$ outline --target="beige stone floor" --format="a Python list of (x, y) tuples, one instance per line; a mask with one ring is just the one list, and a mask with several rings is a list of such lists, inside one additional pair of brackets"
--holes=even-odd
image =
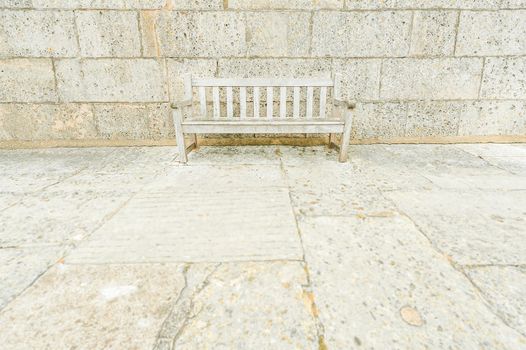
[(376, 145), (351, 147), (349, 164), (336, 163), (336, 152), (323, 147), (203, 147), (192, 153), (187, 166), (179, 165), (174, 147), (57, 149), (0, 151), (0, 349), (6, 349), (514, 349), (526, 349), (526, 144), (489, 144), (485, 145)]

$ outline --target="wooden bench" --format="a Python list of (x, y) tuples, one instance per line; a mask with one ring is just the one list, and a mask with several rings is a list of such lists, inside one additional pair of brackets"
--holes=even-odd
[[(196, 78), (186, 75), (184, 79), (184, 100), (172, 103), (174, 123), (177, 143), (182, 164), (187, 162), (187, 151), (198, 145), (196, 134), (233, 133), (246, 133), (250, 134), (263, 133), (276, 134), (307, 133), (330, 133), (329, 143), (333, 142), (334, 134), (341, 134), (339, 161), (344, 163), (347, 159), (348, 147), (350, 140), (353, 115), (355, 104), (339, 99), (340, 93), (339, 78), (331, 79), (320, 78), (300, 79), (264, 79)], [(199, 99), (199, 113), (192, 113), (193, 107), (192, 100), (194, 89)], [(192, 143), (187, 147), (184, 137), (185, 134), (193, 134)], [(327, 100), (333, 95), (330, 105)], [(211, 95), (211, 106), (207, 101)]]

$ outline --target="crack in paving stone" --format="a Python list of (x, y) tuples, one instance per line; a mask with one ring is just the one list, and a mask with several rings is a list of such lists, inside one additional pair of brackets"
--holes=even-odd
[(170, 312), (164, 321), (160, 329), (155, 343), (154, 350), (174, 349), (177, 341), (183, 333), (186, 327), (191, 320), (198, 316), (201, 310), (193, 313), (194, 303), (195, 297), (205, 289), (209, 284), (210, 279), (214, 273), (218, 270), (222, 263), (218, 263), (212, 266), (210, 271), (200, 278), (200, 280), (191, 285), (188, 280), (188, 276), (194, 271), (196, 265), (190, 264), (185, 265), (183, 269), (184, 285), (181, 289), (177, 298)]
[(325, 328), (319, 317), (319, 311), (316, 305), (315, 298), (312, 286), (309, 269), (305, 258), (306, 254), (297, 215), (296, 214), (294, 208), (294, 202), (291, 193), (292, 191), (286, 169), (282, 157), (282, 153), (278, 146), (275, 152), (280, 161), (280, 168), (287, 184), (287, 189), (290, 203), (295, 222), (297, 232), (302, 250), (302, 263), (306, 276), (307, 284), (302, 286), (303, 292), (303, 296), (309, 308), (310, 313), (315, 323), (316, 330), (318, 341), (318, 350), (329, 350), (325, 342)]
[(414, 226), (426, 239), (434, 250), (446, 257), (448, 262), (452, 268), (464, 276), (476, 291), (479, 297), (488, 310), (496, 317), (505, 325), (511, 329), (522, 335), (524, 335), (523, 333), (511, 325), (497, 312), (493, 308), (489, 302), (486, 298), (483, 291), (479, 288), (464, 270), (461, 265), (456, 263), (450, 256), (439, 248), (433, 241), (415, 221), (415, 220), (399, 208), (395, 202), (386, 196), (382, 194), (385, 199), (391, 202), (403, 216), (410, 220), (410, 221)]

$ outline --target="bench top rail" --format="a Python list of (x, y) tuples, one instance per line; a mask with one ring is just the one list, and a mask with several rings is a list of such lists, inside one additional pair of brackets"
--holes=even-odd
[(185, 119), (192, 120), (208, 120), (213, 121), (234, 120), (323, 120), (333, 115), (329, 113), (328, 96), (337, 96), (339, 88), (339, 78), (333, 78), (233, 78), (208, 78), (194, 77), (187, 75), (185, 79), (185, 97), (192, 99), (192, 90), (197, 92), (199, 108), (195, 115), (190, 115)]
[(264, 78), (263, 78), (192, 78), (192, 85), (196, 87), (204, 86), (205, 87), (293, 87), (297, 86), (301, 87), (305, 86), (318, 87), (323, 87), (321, 86), (329, 87), (334, 85), (333, 80), (328, 78), (317, 78), (295, 79)]

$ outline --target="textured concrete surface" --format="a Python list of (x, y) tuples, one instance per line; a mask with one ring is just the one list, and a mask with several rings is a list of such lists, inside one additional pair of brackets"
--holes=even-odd
[(197, 349), (399, 349), (418, 348), (441, 349), (521, 349), (526, 347), (525, 299), (526, 291), (526, 144), (464, 144), (460, 145), (389, 145), (351, 146), (349, 163), (337, 163), (337, 152), (326, 147), (255, 146), (251, 147), (201, 147), (191, 153), (188, 165), (180, 165), (175, 147), (17, 150), (0, 152), (0, 345), (2, 349)]
[(525, 141), (526, 130), (526, 2), (522, 0), (0, 0), (0, 147), (11, 147), (17, 144), (36, 144), (76, 146), (173, 144), (174, 131), (168, 104), (183, 98), (182, 77), (188, 72), (197, 77), (328, 77), (342, 74), (341, 97), (359, 102), (353, 128), (353, 138), (365, 142), (392, 141), (449, 142)]

